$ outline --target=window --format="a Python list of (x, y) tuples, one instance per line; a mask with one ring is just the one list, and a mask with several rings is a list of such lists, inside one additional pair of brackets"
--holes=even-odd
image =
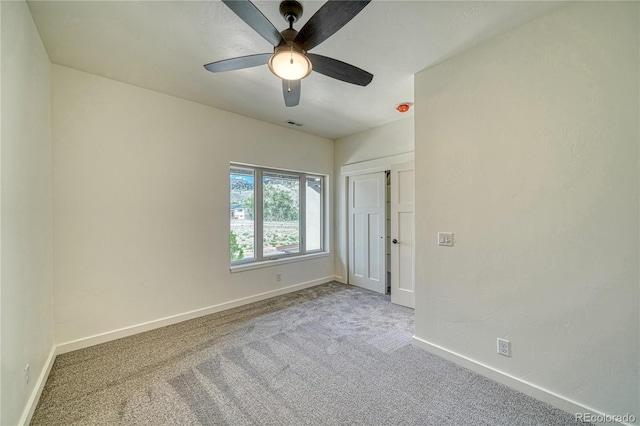
[(296, 256), (324, 251), (324, 177), (319, 175), (235, 164), (230, 165), (230, 259), (232, 265), (280, 259), (289, 256)]

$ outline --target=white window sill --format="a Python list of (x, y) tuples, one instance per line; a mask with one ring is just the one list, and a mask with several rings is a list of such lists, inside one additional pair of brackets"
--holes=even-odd
[(330, 252), (319, 252), (299, 256), (283, 257), (278, 259), (261, 261), (235, 265), (230, 266), (230, 272), (233, 273), (262, 268), (271, 267), (283, 264), (315, 259), (330, 256)]

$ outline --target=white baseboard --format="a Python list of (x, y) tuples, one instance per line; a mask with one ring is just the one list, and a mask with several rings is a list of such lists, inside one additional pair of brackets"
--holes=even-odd
[(330, 276), (294, 285), (227, 302), (212, 306), (191, 311), (119, 329), (71, 341), (58, 344), (56, 353), (61, 354), (88, 347), (162, 327), (233, 308), (311, 287), (329, 282), (335, 280), (334, 276)]
[[(573, 415), (577, 413), (589, 413), (595, 416), (605, 416), (605, 414), (590, 407), (585, 406), (561, 395), (508, 374), (474, 360), (422, 339), (415, 336), (413, 338), (414, 345), (431, 353), (473, 371), (477, 373), (532, 397)], [(631, 424), (625, 423), (613, 423), (609, 422), (605, 424), (622, 424), (631, 426)]]
[(28, 400), (25, 408), (18, 424), (21, 425), (29, 425), (34, 412), (43, 390), (57, 354), (56, 346), (53, 345), (41, 372), (38, 377), (38, 380)]
[(346, 279), (345, 279), (341, 276), (334, 275), (333, 280), (343, 284), (345, 284), (347, 283)]

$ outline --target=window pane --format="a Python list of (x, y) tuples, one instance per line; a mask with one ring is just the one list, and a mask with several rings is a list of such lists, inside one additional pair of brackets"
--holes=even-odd
[(231, 261), (237, 261), (254, 259), (255, 238), (253, 214), (254, 200), (254, 171), (250, 169), (231, 167), (230, 172), (230, 253)]
[(322, 250), (322, 215), (323, 211), (322, 198), (322, 178), (315, 176), (307, 176), (306, 181), (306, 251)]
[(298, 253), (300, 248), (299, 244), (300, 238), (299, 210), (300, 198), (300, 184), (298, 176), (271, 172), (263, 172), (263, 254), (264, 258), (286, 254)]

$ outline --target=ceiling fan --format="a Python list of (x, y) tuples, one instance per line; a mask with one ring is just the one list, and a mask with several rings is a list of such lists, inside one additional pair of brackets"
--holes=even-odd
[(292, 0), (281, 1), (279, 9), (280, 13), (290, 26), (280, 33), (250, 0), (223, 0), (221, 1), (260, 35), (275, 47), (273, 53), (256, 54), (217, 61), (204, 65), (205, 69), (212, 72), (221, 72), (242, 69), (266, 64), (273, 73), (282, 79), (283, 93), (286, 107), (291, 107), (299, 104), (301, 88), (300, 80), (308, 76), (312, 70), (338, 80), (362, 86), (368, 85), (373, 80), (373, 75), (357, 67), (335, 59), (307, 52), (327, 39), (345, 25), (361, 11), (371, 0), (351, 0), (345, 1), (329, 0), (312, 16), (299, 32), (293, 29), (293, 24), (301, 17), (303, 10), (302, 6), (298, 1)]

